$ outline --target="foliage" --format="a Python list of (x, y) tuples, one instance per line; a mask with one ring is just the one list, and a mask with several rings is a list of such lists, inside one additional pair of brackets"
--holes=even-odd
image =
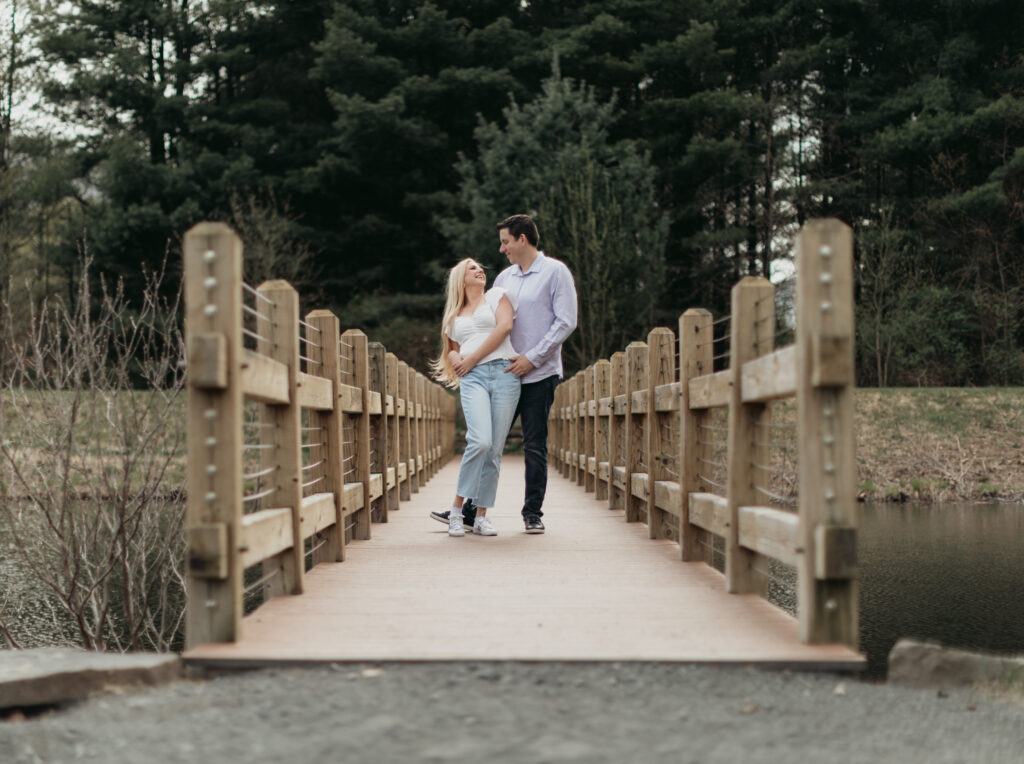
[[(623, 207), (644, 256), (657, 251), (656, 278), (613, 277), (629, 291), (656, 282), (639, 300), (636, 325), (671, 324), (689, 306), (725, 313), (732, 284), (744, 274), (767, 275), (789, 252), (795, 229), (810, 217), (837, 216), (855, 227), (864, 261), (860, 312), (874, 323), (859, 335), (859, 374), (868, 384), (959, 380), (972, 384), (1014, 384), (1024, 376), (1024, 67), (1019, 41), (1024, 6), (1013, 0), (922, 2), (758, 0), (572, 0), (397, 0), (231, 0), (36, 0), (15, 57), (0, 56), (0, 93), (8, 95), (35, 70), (50, 112), (70, 128), (66, 143), (4, 129), (0, 177), (0, 280), (28, 270), (47, 274), (41, 292), (60, 292), (75, 280), (75, 253), (87, 237), (101, 272), (123, 276), (131, 290), (139, 287), (140, 264), (157, 262), (187, 227), (201, 219), (229, 220), (252, 199), (281, 223), (282, 250), (309, 253), (294, 278), (313, 284), (343, 312), (370, 299), (434, 294), (450, 263), (469, 253), (499, 266), (491, 225), (511, 209), (544, 212), (542, 231), (552, 252), (593, 251), (595, 236), (621, 254), (627, 239), (595, 230), (606, 174), (616, 195), (629, 172), (600, 152), (633, 147), (641, 195), (666, 222), (648, 230)], [(481, 163), (494, 134), (521, 129), (509, 121), (552, 99), (543, 83), (556, 51), (564, 78), (587, 83), (602, 128), (579, 127), (592, 156), (562, 157), (553, 135), (535, 135), (522, 147), (558, 181), (498, 196), (497, 210), (464, 194), (466, 163)], [(939, 294), (952, 296), (959, 314), (944, 345), (926, 335)], [(597, 335), (614, 347), (619, 337), (579, 332), (572, 354), (597, 353)], [(592, 306), (616, 328), (620, 312), (591, 293)], [(953, 352), (954, 371), (938, 373), (935, 353)], [(518, 175), (493, 156), (488, 174)], [(876, 281), (889, 272), (893, 289)]]
[[(3, 358), (0, 457), (0, 521), (7, 544), (8, 573), (26, 589), (9, 588), (0, 604), (0, 631), (10, 645), (73, 644), (89, 649), (168, 650), (179, 642), (183, 613), (183, 475), (180, 466), (185, 445), (180, 401), (182, 348), (176, 307), (158, 298), (161, 274), (149, 274), (145, 297), (133, 305), (121, 287), (93, 289), (88, 261), (81, 266), (75, 305), (52, 299), (34, 309), (25, 332), (6, 319), (0, 341)], [(41, 625), (25, 613), (45, 614)]]
[[(469, 219), (447, 218), (440, 222), (458, 252), (481, 252), (495, 249), (495, 223), (516, 211), (532, 213), (541, 231), (541, 247), (549, 255), (564, 260), (574, 274), (580, 301), (579, 327), (566, 344), (568, 367), (579, 368), (624, 346), (651, 326), (654, 306), (660, 294), (661, 268), (668, 221), (654, 199), (654, 172), (648, 156), (639, 152), (631, 141), (612, 142), (608, 134), (616, 115), (614, 101), (599, 101), (593, 89), (561, 76), (556, 58), (551, 77), (542, 83), (542, 96), (521, 108), (514, 100), (503, 112), (504, 124), (483, 123), (477, 128), (478, 158), (463, 157), (457, 166), (462, 177), (460, 197)], [(502, 266), (500, 255), (482, 258), (491, 265)]]

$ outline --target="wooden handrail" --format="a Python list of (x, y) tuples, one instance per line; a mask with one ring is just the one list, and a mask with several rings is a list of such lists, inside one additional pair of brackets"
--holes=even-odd
[[(268, 281), (255, 289), (255, 328), (244, 329), (242, 275), (242, 242), (227, 225), (203, 222), (185, 233), (184, 280), (188, 358), (188, 497), (187, 645), (236, 640), (241, 637), (245, 574), (252, 570), (263, 597), (302, 593), (306, 569), (321, 562), (343, 562), (349, 542), (371, 537), (371, 522), (382, 521), (454, 455), (455, 398), (356, 330), (341, 331), (337, 317), (327, 310), (312, 311), (300, 322), (297, 293), (286, 281)], [(245, 447), (259, 454), (257, 467), (247, 478), (243, 473)], [(256, 405), (258, 442), (244, 442), (253, 414), (244, 407)], [(259, 489), (243, 495), (243, 486), (258, 480)], [(243, 346), (246, 335), (255, 348)]]
[[(797, 243), (796, 343), (776, 350), (774, 286), (767, 280), (747, 277), (734, 286), (726, 337), (716, 337), (714, 317), (704, 309), (689, 309), (679, 318), (678, 335), (666, 328), (655, 328), (647, 338), (565, 380), (557, 389), (551, 417), (549, 453), (556, 468), (615, 509), (622, 508), (627, 522), (647, 522), (650, 538), (672, 538), (680, 544), (680, 559), (713, 561), (712, 548), (724, 553), (726, 590), (766, 594), (768, 563), (773, 560), (796, 567), (800, 635), (805, 642), (858, 645), (855, 490), (852, 429), (853, 347), (852, 238), (849, 227), (837, 220), (816, 220), (804, 225)], [(799, 453), (796, 509), (764, 505), (770, 497), (771, 403), (785, 398), (797, 401), (796, 449)], [(728, 426), (713, 418), (715, 408), (728, 412)], [(719, 370), (714, 369), (716, 358), (728, 358)], [(712, 443), (713, 432), (728, 434)], [(673, 347), (678, 336), (678, 364)]]

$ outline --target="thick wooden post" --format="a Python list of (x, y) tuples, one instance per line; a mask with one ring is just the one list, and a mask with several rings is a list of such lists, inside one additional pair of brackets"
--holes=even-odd
[(400, 452), (400, 418), (398, 408), (398, 360), (394, 353), (387, 352), (385, 359), (385, 409), (387, 428), (387, 473), (385, 479), (388, 511), (400, 509), (399, 471), (398, 466), (401, 459)]
[(362, 410), (354, 419), (354, 459), (349, 465), (349, 469), (355, 468), (354, 478), (348, 482), (362, 483), (362, 506), (354, 516), (355, 521), (352, 531), (352, 539), (357, 540), (366, 540), (371, 538), (371, 508), (370, 491), (371, 483), (370, 452), (371, 448), (369, 402), (369, 366), (367, 337), (362, 331), (349, 329), (342, 334), (341, 341), (352, 358), (352, 384), (360, 389), (362, 402)]
[(633, 475), (647, 474), (649, 458), (645, 452), (646, 444), (645, 423), (648, 406), (646, 401), (634, 393), (646, 393), (648, 376), (647, 359), (647, 344), (643, 342), (632, 342), (626, 348), (627, 386), (627, 409), (625, 439), (626, 443), (625, 450), (626, 467), (625, 474), (625, 517), (627, 522), (636, 522), (646, 518), (646, 496), (637, 497), (633, 489)]
[(566, 422), (568, 430), (566, 462), (563, 475), (575, 483), (578, 473), (578, 430), (577, 426), (578, 412), (578, 379), (574, 376), (567, 380), (567, 418)]
[(854, 331), (852, 235), (850, 227), (835, 219), (811, 221), (802, 228), (797, 247), (797, 340), (798, 370), (797, 393), (799, 465), (798, 534), (803, 551), (798, 560), (798, 602), (801, 639), (813, 643), (840, 642), (858, 648), (858, 591), (856, 547), (857, 517), (853, 423), (854, 370)]
[[(680, 522), (680, 554), (683, 561), (705, 559), (701, 548), (710, 549), (712, 544), (712, 533), (689, 523), (689, 493), (710, 491), (711, 487), (700, 481), (701, 465), (710, 463), (713, 458), (710, 435), (701, 429), (711, 424), (711, 412), (707, 409), (690, 409), (689, 380), (713, 372), (713, 316), (709, 311), (702, 309), (689, 309), (679, 318), (680, 380), (681, 392), (679, 418), (679, 456), (681, 507)], [(711, 564), (710, 552), (706, 561)]]
[[(610, 509), (622, 509), (625, 505), (625, 492), (628, 488), (629, 482), (628, 474), (625, 474), (626, 457), (625, 424), (625, 415), (627, 410), (626, 353), (621, 350), (612, 355), (610, 363), (611, 369), (611, 380), (609, 428), (609, 492), (608, 497)], [(617, 475), (617, 468), (624, 476), (621, 483)]]
[[(242, 362), (242, 242), (228, 226), (218, 223), (202, 223), (187, 231), (184, 241), (185, 332), (188, 351), (188, 484), (186, 518), (189, 562), (187, 574), (186, 646), (239, 639), (243, 607), (243, 573), (239, 551), (242, 502), (243, 393), (239, 378)], [(203, 374), (197, 361), (204, 348), (212, 347), (217, 374)]]
[(771, 351), (774, 337), (774, 287), (767, 279), (747, 276), (733, 287), (730, 350), (730, 369), (732, 378), (729, 413), (727, 498), (728, 502), (729, 526), (726, 542), (726, 577), (727, 591), (735, 593), (755, 592), (765, 596), (767, 589), (767, 578), (756, 568), (758, 554), (741, 546), (739, 539), (739, 507), (764, 504), (764, 496), (757, 490), (767, 488), (769, 475), (764, 468), (770, 457), (767, 447), (758, 446), (758, 425), (768, 423), (769, 411), (766, 403), (743, 403), (742, 398), (742, 370), (743, 364)]
[(584, 469), (584, 487), (586, 492), (594, 492), (596, 485), (597, 462), (595, 444), (595, 421), (597, 417), (597, 409), (595, 397), (595, 370), (592, 364), (583, 371), (584, 395), (584, 457), (582, 461)]
[(656, 388), (661, 385), (669, 385), (675, 381), (675, 335), (669, 328), (660, 327), (652, 330), (648, 337), (648, 369), (646, 431), (646, 447), (648, 470), (647, 516), (648, 520), (649, 538), (655, 539), (671, 537), (666, 531), (669, 514), (656, 505), (656, 482), (678, 480), (669, 466), (675, 462), (677, 455), (671, 430), (676, 419), (676, 412), (659, 412), (656, 403)]
[(262, 304), (260, 311), (263, 315), (257, 321), (257, 333), (266, 339), (258, 342), (259, 353), (288, 366), (288, 404), (263, 404), (264, 422), (273, 426), (263, 430), (264, 443), (276, 446), (264, 452), (263, 469), (274, 468), (271, 479), (274, 489), (261, 500), (264, 506), (290, 509), (293, 547), (263, 561), (263, 575), (268, 576), (272, 566), (279, 566), (280, 576), (267, 579), (264, 595), (299, 594), (303, 589), (304, 557), (301, 518), (302, 488), (302, 455), (301, 410), (298, 399), (299, 349), (299, 315), (298, 294), (287, 281), (275, 280), (262, 283), (256, 290), (273, 304)]
[(378, 342), (369, 342), (368, 347), (368, 355), (370, 390), (380, 397), (380, 413), (371, 415), (371, 462), (370, 469), (371, 475), (380, 475), (381, 485), (381, 495), (371, 501), (371, 521), (384, 523), (388, 521), (387, 476), (387, 456), (388, 452), (387, 431), (387, 418), (385, 393), (386, 377), (386, 351), (384, 345)]
[(586, 421), (587, 417), (586, 406), (585, 371), (579, 371), (574, 376), (576, 397), (574, 404), (575, 426), (576, 430), (575, 441), (576, 446), (574, 463), (575, 469), (574, 475), (576, 484), (582, 487), (585, 482), (587, 449), (586, 444)]
[(411, 407), (411, 398), (409, 388), (410, 371), (406, 362), (398, 361), (397, 368), (398, 400), (396, 410), (398, 415), (399, 431), (399, 450), (400, 458), (398, 468), (399, 492), (401, 501), (407, 501), (411, 499), (414, 473), (411, 466), (411, 460), (413, 432), (410, 415)]
[(595, 499), (604, 500), (608, 498), (611, 479), (609, 452), (609, 427), (611, 404), (611, 363), (603, 358), (594, 364), (594, 397), (596, 402), (595, 429)]
[(340, 375), (341, 367), (338, 341), (340, 326), (337, 316), (327, 310), (315, 310), (307, 315), (306, 322), (316, 330), (311, 338), (320, 348), (308, 347), (310, 357), (320, 362), (318, 373), (330, 380), (335, 390), (333, 411), (311, 412), (311, 420), (322, 429), (317, 433), (324, 446), (316, 452), (316, 459), (325, 459), (324, 464), (316, 472), (324, 476), (323, 490), (333, 493), (335, 498), (335, 524), (325, 531), (326, 543), (314, 556), (314, 564), (321, 561), (343, 561), (345, 557), (345, 539), (342, 500), (344, 493), (344, 439), (343, 434), (344, 418), (337, 389), (341, 381)]

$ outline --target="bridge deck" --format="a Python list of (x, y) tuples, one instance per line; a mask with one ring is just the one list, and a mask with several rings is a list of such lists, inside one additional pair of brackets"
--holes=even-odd
[(444, 526), (427, 518), (429, 510), (447, 507), (456, 481), (459, 460), (453, 460), (384, 524), (373, 525), (373, 540), (351, 544), (345, 563), (319, 565), (306, 575), (307, 592), (301, 596), (274, 598), (245, 619), (240, 643), (200, 646), (185, 654), (187, 661), (211, 665), (243, 665), (311, 661), (478, 660), (734, 662), (824, 668), (862, 668), (864, 658), (843, 645), (811, 646), (799, 642), (795, 619), (756, 596), (726, 594), (722, 575), (702, 563), (680, 563), (674, 542), (648, 540), (646, 525), (624, 523), (623, 515), (552, 472), (545, 507), (546, 535), (525, 536), (519, 514), (523, 481), (523, 458), (505, 457), (498, 504), (491, 512), (499, 536), (450, 539)]

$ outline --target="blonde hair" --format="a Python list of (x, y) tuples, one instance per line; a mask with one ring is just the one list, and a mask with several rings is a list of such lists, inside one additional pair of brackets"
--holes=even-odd
[(464, 307), (466, 298), (465, 285), (466, 272), (470, 264), (480, 264), (471, 258), (465, 258), (450, 269), (448, 273), (446, 290), (447, 298), (441, 325), (441, 348), (439, 358), (431, 362), (431, 369), (435, 379), (450, 388), (458, 388), (460, 381), (448, 357), (447, 332), (451, 330), (455, 319)]

